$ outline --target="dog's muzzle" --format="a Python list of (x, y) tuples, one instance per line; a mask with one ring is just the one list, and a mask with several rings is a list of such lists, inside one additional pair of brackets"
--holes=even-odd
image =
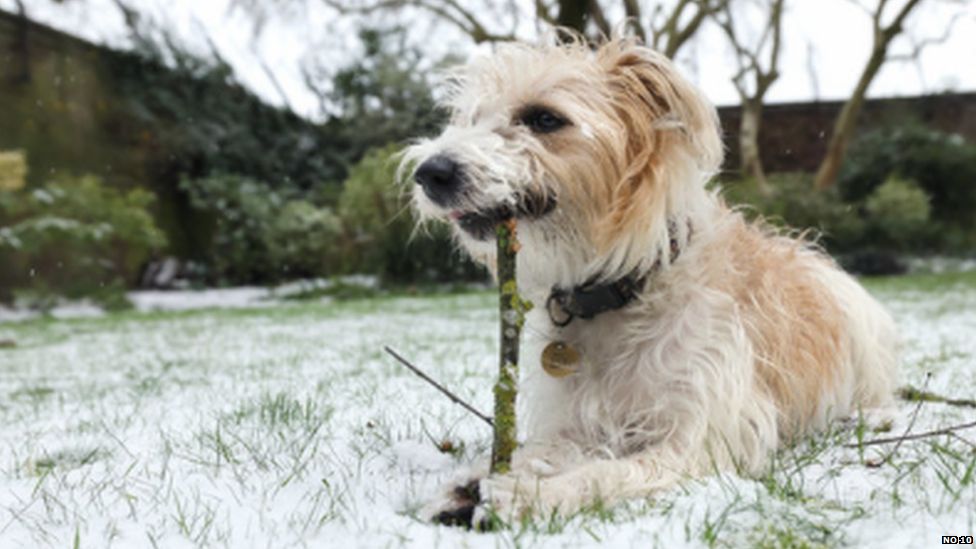
[[(461, 230), (476, 240), (485, 240), (494, 234), (495, 228), (499, 223), (508, 219), (538, 219), (552, 212), (556, 206), (556, 198), (550, 193), (524, 192), (515, 196), (513, 201), (469, 210), (455, 209), (449, 212), (449, 216)], [(467, 189), (468, 183), (463, 166), (448, 155), (438, 154), (422, 162), (414, 173), (414, 179), (431, 201), (442, 208), (450, 210), (457, 207), (463, 198), (470, 195), (473, 189)]]
[(424, 161), (417, 169), (414, 175), (415, 181), (422, 187), (424, 192), (431, 201), (443, 207), (449, 206), (456, 202), (464, 184), (464, 174), (459, 163), (447, 155), (439, 154)]

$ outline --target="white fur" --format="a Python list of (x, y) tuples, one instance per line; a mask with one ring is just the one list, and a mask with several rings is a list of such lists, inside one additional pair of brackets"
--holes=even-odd
[[(723, 469), (759, 474), (784, 437), (784, 427), (798, 421), (796, 435), (823, 427), (828, 421), (869, 408), (890, 406), (895, 380), (895, 331), (890, 317), (854, 280), (809, 246), (769, 235), (771, 245), (796, 247), (797, 263), (837, 305), (843, 335), (834, 379), (817, 398), (815, 417), (802, 417), (796, 410), (784, 410), (757, 379), (761, 358), (750, 335), (747, 303), (724, 287), (733, 262), (727, 239), (744, 221), (703, 186), (722, 160), (714, 145), (701, 149), (699, 143), (717, 143), (717, 135), (693, 135), (686, 122), (669, 115), (656, 121), (655, 131), (688, 131), (688, 145), (672, 151), (662, 169), (665, 198), (632, 233), (619, 235), (610, 248), (603, 251), (592, 241), (584, 203), (575, 203), (560, 195), (560, 182), (545, 169), (540, 140), (512, 123), (512, 109), (557, 85), (561, 95), (556, 104), (581, 121), (576, 129), (587, 143), (617, 140), (609, 132), (619, 131), (595, 105), (600, 99), (599, 70), (557, 48), (540, 49), (512, 46), (468, 67), (451, 99), (455, 120), (439, 138), (418, 143), (406, 153), (406, 165), (414, 165), (436, 154), (450, 154), (465, 167), (471, 189), (456, 209), (475, 209), (513, 201), (516, 191), (554, 192), (561, 200), (556, 210), (544, 219), (520, 221), (519, 283), (522, 294), (536, 304), (525, 325), (519, 400), (520, 431), (525, 437), (510, 474), (484, 477), (481, 484), (483, 502), (506, 519), (531, 511), (569, 514), (598, 499), (607, 502), (650, 495), (684, 479)], [(571, 287), (598, 275), (611, 280), (636, 270), (652, 271), (647, 286), (633, 305), (587, 320), (575, 320), (562, 329), (551, 323), (543, 305), (552, 286)], [(565, 378), (549, 378), (538, 364), (541, 351), (550, 341), (567, 341), (584, 357), (577, 373)], [(493, 265), (494, 242), (475, 240), (457, 230), (458, 242), (476, 259)], [(419, 189), (413, 194), (416, 209), (427, 217), (445, 218), (450, 212), (434, 204)], [(672, 265), (668, 251), (670, 238), (681, 243), (681, 252)], [(586, 78), (591, 87), (575, 89), (560, 78)], [(650, 53), (641, 54), (667, 68), (667, 62)], [(782, 325), (784, 338), (792, 326)]]

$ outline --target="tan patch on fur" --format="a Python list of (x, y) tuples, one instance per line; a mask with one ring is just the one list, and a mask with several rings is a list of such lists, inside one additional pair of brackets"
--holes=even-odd
[(690, 83), (679, 75), (672, 63), (658, 53), (647, 49), (637, 48), (629, 40), (613, 40), (596, 52), (597, 62), (607, 70), (607, 94), (621, 135), (628, 136), (623, 142), (623, 157), (614, 171), (613, 185), (607, 197), (608, 212), (595, 227), (597, 249), (607, 249), (612, 245), (616, 235), (645, 231), (649, 219), (661, 219), (666, 211), (667, 185), (678, 178), (668, 170), (674, 163), (667, 161), (681, 148), (707, 166), (705, 172), (720, 164), (722, 154), (715, 111)]
[(843, 312), (832, 293), (817, 277), (818, 262), (829, 261), (812, 250), (804, 249), (801, 242), (784, 237), (765, 234), (763, 230), (740, 222), (722, 241), (727, 247), (735, 275), (727, 280), (733, 286), (726, 289), (735, 299), (757, 357), (755, 366), (761, 390), (772, 394), (781, 413), (780, 421), (781, 435), (788, 437), (803, 430), (815, 416), (823, 394), (837, 382), (844, 357)]

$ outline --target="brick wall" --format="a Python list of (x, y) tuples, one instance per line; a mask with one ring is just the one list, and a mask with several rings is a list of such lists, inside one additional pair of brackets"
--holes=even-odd
[[(811, 172), (816, 170), (825, 152), (834, 120), (842, 107), (840, 100), (819, 102), (778, 104), (764, 106), (762, 133), (760, 137), (761, 154), (766, 172), (804, 171)], [(961, 93), (885, 99), (871, 99), (866, 102), (858, 122), (858, 132), (910, 122), (919, 122), (931, 128), (960, 135), (970, 142), (976, 142), (976, 93)], [(738, 132), (741, 110), (737, 107), (723, 107), (719, 110), (727, 151), (725, 170), (734, 170), (739, 166)]]

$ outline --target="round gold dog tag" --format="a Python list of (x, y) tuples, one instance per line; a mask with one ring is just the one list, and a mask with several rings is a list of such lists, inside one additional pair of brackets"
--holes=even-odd
[(556, 341), (548, 344), (543, 351), (541, 357), (541, 361), (544, 371), (551, 376), (555, 378), (560, 378), (565, 377), (577, 371), (579, 366), (580, 358), (579, 352), (571, 346), (564, 342), (560, 341)]

